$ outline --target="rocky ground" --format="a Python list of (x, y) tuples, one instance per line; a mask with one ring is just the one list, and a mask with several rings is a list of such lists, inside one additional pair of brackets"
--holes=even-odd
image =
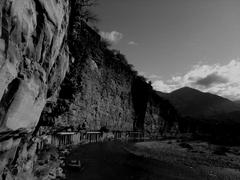
[(137, 143), (128, 147), (127, 150), (136, 155), (142, 157), (154, 159), (163, 162), (169, 163), (180, 167), (184, 167), (184, 171), (189, 170), (198, 178), (203, 179), (231, 180), (240, 179), (240, 147), (237, 146), (233, 147), (213, 145), (206, 142), (198, 141), (192, 141), (170, 140), (162, 140), (164, 141), (143, 142)]

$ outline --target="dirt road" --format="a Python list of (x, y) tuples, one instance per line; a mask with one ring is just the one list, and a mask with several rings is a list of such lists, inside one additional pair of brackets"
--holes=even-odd
[(183, 165), (177, 165), (159, 161), (152, 159), (134, 155), (130, 153), (124, 149), (124, 144), (117, 142), (104, 142), (106, 143), (90, 144), (78, 147), (73, 151), (69, 157), (69, 159), (78, 159), (85, 163), (85, 168), (81, 171), (71, 170), (67, 172), (67, 179), (70, 180), (134, 180), (199, 180), (203, 178), (197, 177), (198, 175), (195, 170)]

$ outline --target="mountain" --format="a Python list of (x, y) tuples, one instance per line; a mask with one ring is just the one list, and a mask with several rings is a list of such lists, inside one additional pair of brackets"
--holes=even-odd
[(205, 93), (195, 89), (188, 87), (183, 87), (168, 94), (160, 92), (158, 92), (158, 95), (169, 100), (183, 117), (185, 116), (196, 118), (208, 118), (218, 116), (224, 114), (230, 114), (228, 113), (235, 114), (239, 114), (235, 112), (240, 112), (240, 108), (239, 104), (236, 103), (220, 96), (209, 93)]
[(220, 96), (209, 93), (205, 93), (195, 89), (187, 87), (184, 87), (167, 94), (166, 93), (158, 92), (158, 95), (166, 99), (174, 106), (181, 118), (179, 120), (179, 131), (182, 133), (193, 133), (194, 137), (201, 138), (208, 140), (215, 143), (224, 144), (234, 144), (240, 142), (240, 131), (239, 133), (240, 125), (240, 105), (237, 103), (229, 100)]
[(240, 100), (235, 100), (234, 103), (236, 103), (236, 104), (240, 105)]

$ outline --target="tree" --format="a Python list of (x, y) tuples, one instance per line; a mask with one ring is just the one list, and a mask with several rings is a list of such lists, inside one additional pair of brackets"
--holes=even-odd
[(75, 3), (74, 9), (75, 7), (77, 10), (77, 17), (81, 19), (79, 20), (85, 20), (87, 22), (97, 22), (98, 20), (97, 16), (90, 10), (91, 8), (92, 7), (97, 5), (97, 0), (76, 0)]
[(101, 38), (101, 46), (105, 49), (106, 49), (112, 45), (111, 42), (105, 39)]

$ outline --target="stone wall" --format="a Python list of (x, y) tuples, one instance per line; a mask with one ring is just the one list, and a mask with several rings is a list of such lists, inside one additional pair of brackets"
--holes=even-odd
[[(177, 114), (169, 103), (158, 96), (154, 91), (150, 83), (147, 83), (143, 77), (138, 76), (131, 66), (127, 62), (124, 56), (118, 51), (109, 49), (100, 45), (102, 42), (95, 43), (96, 38), (89, 39), (88, 37), (95, 32), (89, 27), (84, 31), (80, 25), (79, 31), (73, 29), (71, 45), (72, 63), (71, 61), (70, 70), (61, 86), (57, 103), (54, 108), (50, 108), (50, 113), (46, 113), (45, 117), (47, 123), (50, 116), (55, 122), (55, 127), (60, 129), (69, 126), (76, 130), (83, 128), (90, 130), (98, 130), (104, 127), (110, 130), (131, 131), (145, 131), (147, 136), (158, 135), (163, 135), (163, 132), (172, 131), (171, 127), (176, 125), (172, 122), (177, 122)], [(78, 49), (84, 45), (85, 49)], [(84, 32), (81, 37), (80, 32)], [(98, 37), (97, 34), (92, 37)], [(88, 32), (89, 28), (92, 30)], [(76, 23), (81, 25), (82, 23)]]
[[(75, 58), (75, 61), (81, 61), (81, 68), (77, 68), (78, 73), (74, 73), (73, 78), (79, 85), (79, 86), (73, 96), (74, 96), (69, 104), (69, 110), (62, 115), (56, 118), (56, 126), (64, 126), (71, 125), (77, 128), (85, 127), (90, 130), (98, 130), (102, 127), (106, 127), (111, 130), (133, 130), (133, 126), (134, 112), (132, 99), (131, 86), (133, 79), (133, 77), (128, 70), (121, 69), (117, 73), (115, 64), (112, 68), (106, 61), (104, 52), (99, 51), (100, 53), (88, 56), (86, 59), (79, 59)], [(63, 96), (69, 92), (67, 91), (69, 83), (66, 82), (70, 79), (66, 78), (64, 83), (60, 92), (60, 100)], [(115, 59), (109, 59), (114, 63)], [(78, 65), (73, 67), (79, 67)], [(120, 64), (119, 68), (121, 68)]]

